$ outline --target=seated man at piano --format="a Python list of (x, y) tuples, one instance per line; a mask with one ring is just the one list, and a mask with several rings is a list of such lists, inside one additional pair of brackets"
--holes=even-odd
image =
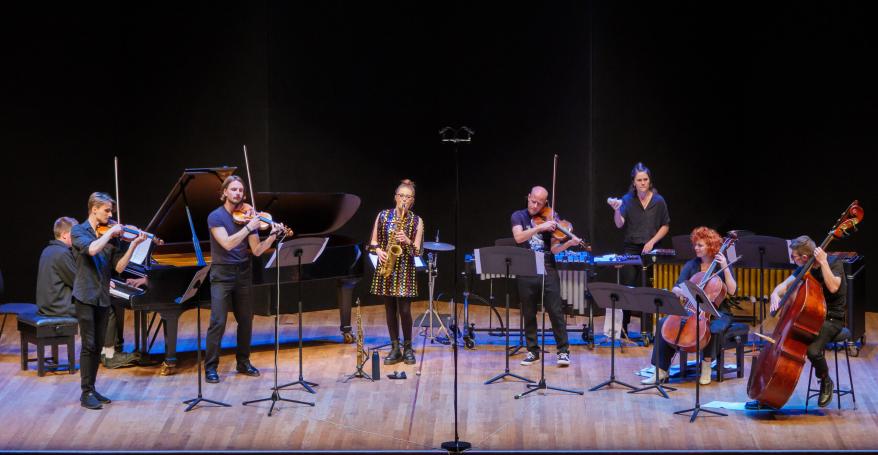
[[(803, 235), (790, 242), (791, 258), (798, 268), (784, 281), (773, 290), (770, 299), (770, 311), (774, 314), (779, 308), (781, 300), (809, 260), (813, 257), (814, 263), (809, 273), (821, 286), (826, 307), (825, 319), (816, 337), (808, 346), (806, 353), (814, 368), (815, 374), (820, 383), (818, 401), (818, 406), (825, 407), (831, 403), (834, 385), (829, 375), (829, 370), (824, 353), (825, 346), (834, 339), (845, 326), (846, 304), (846, 283), (842, 261), (835, 261), (830, 265), (826, 252), (815, 243), (810, 237)], [(746, 403), (746, 409), (758, 409), (762, 407), (759, 402), (754, 400)]]
[(224, 203), (208, 215), (212, 257), (210, 274), (211, 284), (211, 315), (206, 341), (205, 378), (207, 383), (218, 383), (220, 379), (217, 370), (219, 363), (220, 347), (229, 310), (233, 312), (238, 325), (237, 334), (236, 372), (249, 376), (259, 376), (259, 371), (250, 363), (250, 347), (252, 335), (253, 305), (251, 292), (252, 276), (248, 246), (251, 254), (258, 257), (273, 244), (280, 234), (289, 230), (281, 223), (272, 223), (270, 234), (263, 241), (259, 240), (258, 230), (261, 223), (260, 219), (252, 214), (252, 207), (245, 205), (244, 185), (242, 179), (235, 175), (230, 175), (223, 182), (220, 200)]
[(45, 316), (56, 316), (75, 317), (76, 311), (71, 298), (76, 269), (76, 261), (72, 249), (71, 228), (79, 223), (71, 217), (60, 217), (54, 223), (53, 230), (54, 238), (42, 251), (39, 261), (36, 294), (36, 304), (38, 308), (38, 313)]
[[(715, 260), (714, 277), (710, 280), (716, 280), (716, 286), (724, 291), (719, 298), (720, 302), (713, 302), (724, 317), (710, 320), (710, 340), (706, 345), (702, 345), (702, 357), (699, 381), (703, 386), (711, 383), (712, 360), (722, 347), (722, 333), (726, 331), (732, 322), (732, 317), (730, 305), (725, 295), (733, 296), (737, 289), (737, 283), (730, 264), (724, 254), (720, 251), (723, 241), (715, 230), (703, 226), (694, 229), (690, 237), (696, 256), (684, 264), (672, 292), (682, 299), (686, 298), (684, 291), (684, 282), (689, 281), (700, 272), (707, 272)], [(666, 381), (669, 377), (669, 368), (676, 351), (676, 340), (667, 340), (661, 333), (667, 318), (662, 318), (658, 322), (652, 356), (652, 363), (655, 368), (651, 376), (641, 381), (642, 384), (654, 384), (658, 381)], [(722, 366), (718, 364), (717, 369), (721, 371)]]

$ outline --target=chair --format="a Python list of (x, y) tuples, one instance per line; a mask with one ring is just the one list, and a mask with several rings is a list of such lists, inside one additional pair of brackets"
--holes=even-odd
[[(0, 312), (3, 316), (2, 324), (0, 322), (0, 339), (1, 341), (6, 322), (9, 315), (13, 314), (17, 316), (26, 313), (32, 313), (37, 311), (37, 306), (32, 303), (5, 303), (0, 304)], [(2, 271), (0, 271), (0, 302), (3, 302), (4, 290)]]
[[(51, 346), (52, 355), (55, 365), (50, 369), (55, 370), (64, 368), (72, 375), (75, 371), (75, 336), (78, 325), (77, 318), (67, 317), (45, 316), (34, 312), (18, 314), (18, 328), (20, 333), (21, 347), (21, 367), (24, 372), (28, 369), (28, 362), (32, 361), (28, 356), (28, 344), (34, 344), (37, 349), (37, 366), (38, 376), (43, 377), (48, 368), (46, 364), (45, 351), (45, 346)], [(61, 365), (58, 351), (61, 344), (66, 344), (68, 364)]]
[[(749, 325), (742, 323), (732, 323), (720, 336), (724, 337), (722, 347), (717, 354), (715, 371), (717, 371), (717, 382), (723, 382), (725, 374), (736, 373), (738, 378), (743, 378), (744, 372), (744, 346), (749, 334)], [(736, 368), (725, 368), (725, 351), (734, 348), (736, 351)], [(688, 352), (678, 350), (680, 359), (680, 378), (686, 378), (687, 371)], [(700, 367), (696, 367), (696, 372), (700, 372)]]
[[(837, 397), (837, 404), (839, 411), (841, 408), (841, 397), (847, 395), (851, 395), (853, 404), (853, 410), (857, 409), (854, 387), (850, 365), (848, 350), (848, 345), (851, 339), (851, 332), (846, 326), (837, 334), (835, 338), (824, 347), (824, 351), (831, 348), (834, 352), (835, 368), (835, 388), (833, 391)], [(844, 351), (850, 387), (850, 390), (841, 390), (840, 383), (838, 353), (840, 349)], [(814, 368), (812, 364), (809, 370), (809, 374), (805, 411), (807, 413), (810, 399), (819, 396), (819, 389), (811, 389)]]

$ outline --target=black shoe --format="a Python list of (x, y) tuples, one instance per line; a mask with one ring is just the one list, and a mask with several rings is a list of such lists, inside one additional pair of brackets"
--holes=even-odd
[(253, 377), (261, 376), (259, 370), (252, 366), (252, 364), (248, 361), (238, 363), (236, 368), (238, 373)]
[(220, 379), (215, 369), (207, 369), (205, 372), (205, 378), (206, 382), (211, 383), (219, 383)]
[(82, 407), (89, 409), (96, 410), (102, 409), (102, 405), (96, 396), (94, 392), (88, 392), (82, 394), (80, 399)]
[(405, 341), (404, 343), (403, 356), (403, 360), (405, 364), (411, 365), (416, 363), (416, 358), (413, 350), (411, 341)]
[(832, 399), (833, 392), (834, 386), (833, 382), (828, 375), (820, 381), (820, 390), (818, 400), (818, 407), (825, 407), (831, 403)]
[(384, 359), (384, 365), (391, 365), (399, 363), (403, 360), (403, 355), (400, 349), (399, 340), (395, 340), (391, 342), (392, 347), (390, 352)]
[(95, 391), (91, 393), (93, 393), (95, 397), (100, 403), (105, 404), (109, 404), (112, 402), (110, 398), (104, 396), (96, 391)]
[(116, 352), (113, 357), (109, 358), (105, 357), (102, 353), (101, 360), (105, 368), (114, 369), (134, 366), (140, 357), (139, 354), (136, 355), (132, 353), (120, 352)]
[(765, 405), (761, 403), (757, 400), (753, 400), (745, 403), (745, 409), (748, 410), (761, 410), (770, 409), (772, 410), (775, 409), (767, 405)]

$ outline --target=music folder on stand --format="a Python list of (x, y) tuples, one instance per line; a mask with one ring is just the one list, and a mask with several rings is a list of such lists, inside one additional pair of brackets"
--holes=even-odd
[[(200, 303), (196, 302), (197, 315), (196, 319), (197, 335), (197, 345), (196, 349), (197, 355), (197, 360), (198, 394), (196, 398), (190, 399), (183, 402), (188, 405), (184, 412), (190, 411), (201, 402), (205, 402), (225, 407), (230, 407), (230, 404), (204, 398), (202, 395), (202, 372), (201, 343)], [(174, 300), (177, 305), (182, 304), (194, 297), (200, 289), (201, 285), (206, 281), (211, 266), (209, 264), (200, 269), (193, 277), (189, 285), (183, 295)]]
[(486, 381), (485, 384), (491, 384), (507, 377), (511, 377), (529, 383), (536, 382), (521, 376), (510, 372), (509, 365), (510, 352), (509, 347), (509, 332), (510, 306), (509, 283), (511, 275), (522, 276), (537, 276), (545, 273), (542, 253), (538, 254), (529, 249), (512, 246), (493, 246), (474, 250), (476, 274), (496, 274), (505, 276), (505, 308), (506, 312), (505, 335), (505, 367), (504, 372)]
[[(597, 282), (589, 284), (589, 290), (597, 305), (609, 311), (611, 315), (612, 323), (611, 327), (615, 328), (616, 309), (625, 309), (632, 310), (639, 307), (630, 302), (634, 301), (630, 297), (633, 288), (619, 284)], [(615, 336), (616, 330), (611, 330), (611, 367), (610, 378), (606, 381), (588, 390), (591, 391), (596, 391), (604, 387), (611, 387), (614, 383), (636, 391), (636, 387), (620, 381), (615, 378)]]
[[(270, 397), (242, 402), (243, 405), (266, 401), (272, 402), (267, 416), (271, 416), (277, 401), (283, 401), (314, 406), (316, 403), (282, 398), (278, 392), (283, 388), (294, 385), (302, 385), (308, 392), (315, 393), (310, 386), (317, 386), (317, 384), (308, 382), (303, 379), (302, 364), (302, 266), (312, 263), (319, 257), (328, 242), (328, 238), (299, 238), (286, 243), (279, 241), (274, 253), (266, 265), (265, 269), (276, 268), (276, 304), (274, 318), (274, 337), (275, 341), (274, 352), (274, 386)], [(278, 386), (279, 321), (280, 307), (280, 267), (297, 266), (298, 287), (298, 341), (299, 363), (299, 380), (295, 382)]]
[[(631, 288), (629, 294), (629, 301), (641, 311), (655, 314), (657, 319), (658, 314), (686, 316), (689, 315), (684, 306), (680, 304), (679, 298), (671, 292), (661, 289), (647, 287)], [(662, 386), (657, 370), (656, 372), (656, 383), (627, 392), (630, 393), (637, 393), (652, 389), (656, 389), (665, 398), (669, 398), (665, 390), (675, 391), (676, 388)], [(655, 349), (661, 349), (662, 342), (655, 341)], [(660, 337), (662, 333), (656, 333), (654, 337)], [(661, 353), (659, 350), (657, 357), (661, 359)]]
[[(696, 325), (695, 334), (700, 333), (700, 320), (699, 316), (702, 310), (711, 316), (718, 318), (722, 316), (701, 288), (696, 284), (690, 281), (685, 281), (683, 290), (688, 292), (692, 295), (687, 295), (686, 298), (696, 303), (696, 313), (690, 317), (696, 317)], [(705, 412), (719, 416), (728, 416), (721, 412), (701, 408), (700, 403), (700, 381), (696, 381), (695, 407), (688, 409), (674, 412), (675, 415), (683, 415), (691, 412), (690, 423), (695, 421), (699, 412)], [(700, 337), (696, 335), (696, 351), (699, 358), (701, 354)]]

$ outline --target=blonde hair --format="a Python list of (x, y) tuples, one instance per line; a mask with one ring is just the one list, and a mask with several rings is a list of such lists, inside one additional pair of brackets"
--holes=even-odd
[(93, 208), (101, 206), (107, 204), (111, 205), (115, 207), (115, 200), (111, 196), (106, 193), (102, 192), (95, 192), (90, 195), (88, 202), (88, 212), (90, 213)]
[(416, 195), (415, 194), (415, 184), (412, 180), (408, 179), (402, 179), (396, 189), (398, 191), (400, 188), (405, 187), (411, 190), (412, 192), (412, 196)]

